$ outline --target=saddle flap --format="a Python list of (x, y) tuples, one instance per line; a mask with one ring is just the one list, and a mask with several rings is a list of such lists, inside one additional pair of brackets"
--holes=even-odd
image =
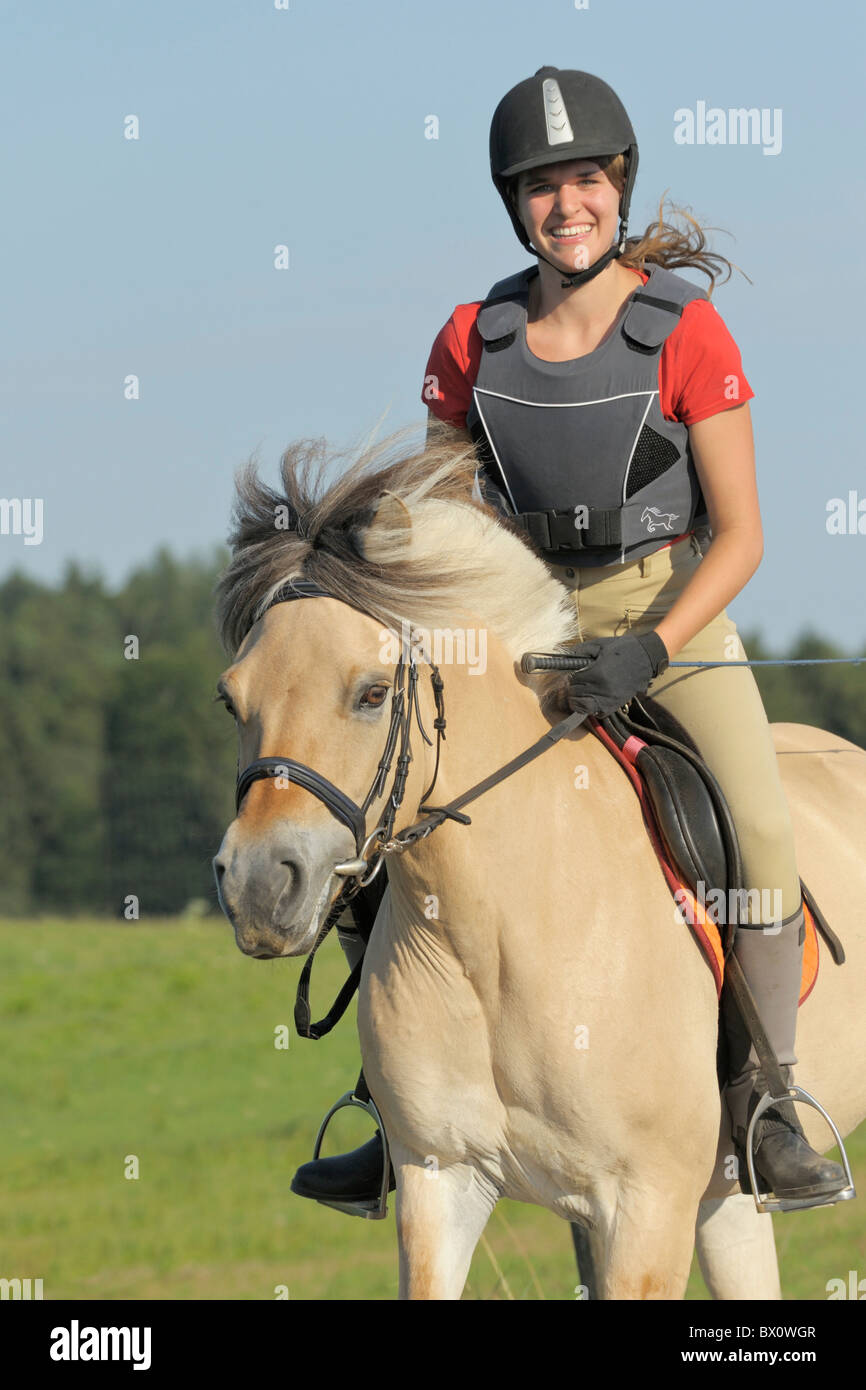
[(720, 826), (711, 797), (701, 776), (689, 762), (673, 749), (647, 745), (638, 752), (636, 764), (648, 787), (659, 828), (672, 861), (689, 888), (696, 893), (699, 880), (704, 883), (706, 892), (727, 886), (727, 859)]
[[(646, 696), (643, 703), (636, 699), (630, 705), (631, 716), (638, 715), (640, 722), (619, 714), (588, 719), (588, 726), (624, 768), (638, 796), (650, 838), (671, 891), (676, 896), (680, 888), (691, 898), (687, 919), (702, 948), (721, 993), (725, 961), (733, 942), (730, 925), (726, 925), (727, 948), (717, 925), (704, 913), (696, 887), (700, 879), (709, 890), (731, 884), (732, 869), (728, 854), (733, 855), (733, 878), (739, 883), (741, 876), (739, 848), (732, 822), (726, 833), (720, 817), (731, 815), (717, 782), (699, 756), (691, 762), (696, 746), (671, 714)], [(806, 931), (799, 1001), (804, 1004), (817, 979), (819, 956), (816, 924), (830, 931), (801, 878)], [(657, 726), (676, 727), (685, 736), (681, 743), (682, 753), (669, 744), (678, 741)], [(845, 959), (839, 942), (830, 932), (830, 937)], [(733, 837), (728, 847), (727, 833)]]

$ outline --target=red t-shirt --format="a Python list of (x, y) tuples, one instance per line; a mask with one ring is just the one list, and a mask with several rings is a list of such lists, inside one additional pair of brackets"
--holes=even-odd
[[(755, 395), (744, 375), (738, 347), (712, 303), (697, 298), (684, 307), (680, 320), (663, 345), (659, 363), (659, 402), (663, 417), (690, 425), (746, 401)], [(435, 339), (426, 368), (421, 398), (437, 417), (464, 429), (480, 361), (483, 343), (475, 323), (482, 301), (458, 305)], [(628, 266), (646, 285), (649, 275)]]

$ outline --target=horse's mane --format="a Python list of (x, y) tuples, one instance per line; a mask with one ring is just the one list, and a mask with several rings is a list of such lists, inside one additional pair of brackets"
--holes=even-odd
[[(303, 439), (287, 447), (280, 461), (281, 492), (261, 482), (256, 462), (251, 459), (239, 470), (230, 541), (233, 556), (217, 588), (217, 623), (222, 642), (231, 656), (281, 585), (302, 575), (398, 632), (403, 621), (428, 629), (452, 626), (461, 615), (470, 614), (503, 642), (515, 660), (527, 649), (557, 651), (577, 639), (575, 608), (570, 596), (523, 537), (511, 529), (473, 491), (476, 460), (473, 446), (438, 429), (420, 451), (411, 452), (406, 439), (418, 429), (410, 426), (367, 448), (328, 484), (343, 454), (328, 449), (324, 440)], [(384, 492), (397, 496), (410, 514), (410, 528), (398, 503), (386, 525), (369, 526)]]

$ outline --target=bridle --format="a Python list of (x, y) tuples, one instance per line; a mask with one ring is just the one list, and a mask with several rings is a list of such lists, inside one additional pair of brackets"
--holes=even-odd
[[(407, 661), (405, 646), (396, 665), (390, 723), (383, 753), (370, 789), (360, 806), (316, 770), (291, 758), (272, 756), (255, 759), (237, 776), (236, 812), (252, 784), (257, 780), (282, 778), (301, 786), (322, 802), (336, 819), (353, 832), (357, 858), (336, 864), (331, 872), (347, 879), (326, 915), (300, 975), (294, 1013), (296, 1027), (301, 1036), (317, 1039), (327, 1034), (342, 1015), (359, 984), (363, 960), (357, 963), (327, 1015), (317, 1023), (310, 1023), (309, 982), (315, 953), (352, 898), (374, 879), (388, 854), (400, 853), (427, 836), (448, 818), (468, 826), (472, 820), (459, 809), (520, 769), (573, 730), (588, 717), (581, 711), (574, 712), (552, 727), (531, 746), (443, 807), (425, 805), (438, 777), (441, 743), (445, 738), (444, 683), (436, 666), (429, 662), (437, 714), (433, 724), (437, 735), (434, 775), (419, 804), (422, 818), (395, 836), (394, 821), (403, 800), (411, 757), (410, 737), (413, 715), (424, 742), (433, 746), (421, 719), (417, 688), (418, 672), (411, 647)], [(299, 578), (288, 582), (275, 592), (261, 616), (276, 604), (304, 598), (336, 597), (311, 580)], [(399, 748), (392, 787), (379, 825), (369, 834), (366, 829), (366, 813), (383, 793), (398, 744)], [(523, 659), (523, 670), (551, 669), (563, 659), (555, 657), (540, 657), (527, 653)], [(572, 658), (567, 669), (579, 669)]]
[[(395, 819), (403, 800), (412, 755), (410, 741), (413, 714), (423, 740), (431, 747), (433, 742), (424, 728), (418, 698), (418, 669), (411, 649), (408, 658), (403, 647), (395, 669), (390, 721), (385, 746), (371, 786), (360, 806), (320, 773), (296, 760), (278, 755), (255, 759), (238, 776), (236, 790), (236, 813), (253, 781), (278, 777), (301, 786), (319, 799), (336, 818), (353, 833), (357, 858), (337, 864), (332, 871), (348, 880), (340, 897), (341, 907), (361, 888), (371, 883), (381, 868), (386, 854), (405, 847), (392, 836)], [(437, 668), (431, 661), (431, 677), (437, 714), (433, 724), (436, 731), (436, 760), (432, 779), (421, 799), (420, 810), (426, 810), (425, 803), (434, 788), (438, 774), (441, 743), (445, 736), (444, 683)], [(274, 594), (266, 610), (280, 603), (309, 597), (334, 597), (312, 580), (291, 580)], [(392, 787), (378, 826), (368, 834), (366, 828), (367, 813), (371, 805), (383, 795), (398, 743), (399, 747)]]

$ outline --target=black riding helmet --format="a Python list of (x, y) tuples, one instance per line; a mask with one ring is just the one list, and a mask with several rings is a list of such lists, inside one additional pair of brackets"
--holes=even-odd
[(638, 148), (631, 122), (617, 95), (603, 80), (588, 73), (545, 66), (510, 90), (495, 109), (490, 132), (490, 160), (492, 177), (508, 211), (517, 236), (528, 252), (554, 265), (533, 246), (505, 191), (508, 180), (522, 171), (555, 162), (623, 153), (626, 157), (626, 178), (620, 204), (619, 240), (591, 266), (563, 278), (563, 287), (576, 286), (590, 279), (625, 250), (629, 205), (638, 165)]

